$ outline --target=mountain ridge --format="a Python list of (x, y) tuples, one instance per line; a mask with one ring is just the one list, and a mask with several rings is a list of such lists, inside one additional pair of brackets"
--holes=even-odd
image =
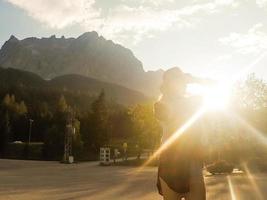
[(108, 99), (120, 104), (129, 105), (146, 102), (150, 99), (144, 95), (140, 92), (129, 89), (122, 86), (97, 80), (92, 78), (80, 75), (74, 74), (70, 74), (56, 77), (50, 80), (45, 80), (38, 75), (31, 72), (16, 69), (12, 68), (0, 68), (0, 87), (10, 88), (14, 87), (18, 87), (22, 88), (24, 87), (38, 89), (47, 89), (61, 91), (62, 93), (67, 90), (76, 93), (80, 93), (89, 94), (92, 96), (97, 96), (103, 89)]
[(157, 96), (159, 93), (159, 86), (163, 72), (160, 69), (159, 71), (145, 72), (141, 61), (137, 59), (131, 50), (126, 48), (119, 44), (117, 44), (110, 40), (107, 40), (96, 32), (86, 32), (76, 38), (66, 38), (63, 36), (58, 39), (55, 35), (45, 38), (46, 37), (41, 38), (31, 37), (20, 40), (12, 35), (4, 44), (0, 50), (0, 64), (5, 68), (11, 67), (36, 73), (45, 79), (50, 79), (59, 76), (69, 74), (78, 74), (94, 78), (101, 81), (113, 83), (142, 92), (150, 96)]

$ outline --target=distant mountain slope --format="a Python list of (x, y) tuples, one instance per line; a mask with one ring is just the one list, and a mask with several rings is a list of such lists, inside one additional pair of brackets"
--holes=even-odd
[(142, 93), (132, 90), (129, 89), (122, 86), (110, 83), (99, 81), (95, 79), (79, 75), (72, 74), (70, 75), (65, 75), (57, 77), (48, 82), (51, 88), (52, 87), (61, 89), (66, 90), (66, 89), (79, 92), (86, 92), (91, 94), (92, 95), (98, 95), (99, 93), (102, 89), (104, 90), (106, 95), (114, 101), (118, 103), (129, 104), (141, 103), (142, 102), (148, 101), (148, 98), (143, 95)]
[(0, 85), (2, 86), (6, 85), (7, 86), (27, 86), (42, 87), (46, 85), (46, 81), (44, 80), (39, 76), (31, 72), (10, 68), (5, 69), (0, 67)]
[(56, 77), (51, 80), (44, 80), (39, 76), (33, 73), (21, 70), (15, 69), (10, 68), (4, 69), (0, 67), (0, 87), (5, 88), (14, 87), (21, 87), (23, 90), (23, 87), (38, 89), (45, 89), (54, 90), (58, 92), (70, 91), (75, 93), (86, 94), (86, 96), (94, 96), (98, 95), (103, 88), (108, 99), (120, 104), (129, 105), (138, 103), (142, 103), (148, 101), (149, 99), (139, 92), (111, 83), (107, 83), (91, 78), (79, 75), (67, 75)]
[(49, 38), (33, 38), (33, 37), (20, 40), (13, 36), (3, 45), (0, 51), (0, 64), (5, 68), (12, 67), (33, 72), (46, 79), (50, 79), (60, 75), (73, 74), (78, 74), (94, 78), (106, 82), (118, 84), (128, 88), (140, 91), (149, 95), (158, 95), (159, 91), (158, 89), (161, 79), (162, 71), (152, 72), (145, 72), (141, 63), (130, 50), (122, 46), (100, 36), (95, 32), (87, 32), (76, 38), (56, 38), (54, 35)]

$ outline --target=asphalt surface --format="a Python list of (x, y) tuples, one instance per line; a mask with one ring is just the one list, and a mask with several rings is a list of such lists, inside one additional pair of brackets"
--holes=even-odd
[[(101, 200), (162, 200), (161, 196), (158, 195), (155, 184), (156, 180), (156, 173), (157, 169), (154, 167), (146, 167), (142, 169), (132, 167), (112, 166), (99, 166), (97, 162), (91, 162), (75, 164), (61, 164), (57, 162), (37, 161), (5, 160), (0, 160), (0, 200), (31, 200), (40, 199), (48, 200), (59, 199), (63, 200), (72, 199)], [(205, 176), (205, 180), (207, 191), (207, 200), (256, 200), (267, 199), (267, 174), (250, 175), (244, 174), (234, 174), (230, 176), (223, 175), (209, 176)]]

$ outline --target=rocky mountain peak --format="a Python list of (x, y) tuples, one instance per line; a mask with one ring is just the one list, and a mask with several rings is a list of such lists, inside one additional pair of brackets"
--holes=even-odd
[(86, 32), (81, 35), (76, 39), (80, 40), (79, 39), (83, 40), (98, 39), (99, 37), (98, 33), (94, 31), (90, 32)]
[(25, 70), (36, 73), (45, 79), (49, 79), (66, 74), (78, 74), (90, 77), (101, 81), (118, 84), (128, 88), (140, 91), (150, 96), (158, 93), (158, 82), (160, 84), (161, 72), (145, 72), (142, 64), (135, 56), (132, 51), (101, 36), (100, 37), (96, 31), (84, 33), (76, 38), (64, 38), (66, 37), (56, 38), (55, 34), (50, 37), (41, 39), (33, 37), (18, 40), (15, 36), (11, 36), (9, 40), (3, 45), (0, 51), (0, 64), (5, 68), (10, 67)]
[(18, 42), (19, 40), (13, 35), (11, 35), (8, 41), (9, 42)]

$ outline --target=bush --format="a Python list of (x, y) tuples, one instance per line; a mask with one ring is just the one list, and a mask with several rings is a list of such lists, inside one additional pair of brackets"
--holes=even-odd
[(5, 157), (7, 158), (16, 159), (25, 159), (26, 157), (26, 143), (8, 143), (6, 147), (5, 153)]
[(46, 133), (45, 135), (44, 146), (44, 158), (47, 160), (61, 160), (63, 156), (64, 152), (64, 130), (62, 130), (56, 126), (52, 126), (54, 127), (49, 128)]
[(44, 147), (43, 143), (31, 143), (30, 145), (26, 145), (27, 149), (28, 148), (26, 152), (27, 152), (27, 159), (36, 160), (44, 159), (43, 158), (43, 147)]
[[(128, 166), (139, 167), (144, 165), (147, 161), (147, 159), (131, 159), (129, 160), (116, 162), (115, 165), (120, 166)], [(150, 162), (149, 162), (147, 166), (151, 166), (153, 167), (158, 166), (158, 160), (155, 159), (153, 160)]]
[(250, 159), (247, 163), (247, 166), (250, 171), (255, 172), (267, 172), (267, 163), (266, 159), (260, 158), (254, 158)]
[(213, 164), (209, 165), (206, 167), (208, 172), (212, 174), (217, 174), (228, 173), (232, 173), (232, 172), (234, 168), (235, 167), (231, 164), (223, 160), (219, 160), (221, 161), (214, 162)]
[(43, 158), (43, 143), (29, 143), (31, 144), (20, 142), (22, 143), (10, 143), (7, 145), (6, 154), (6, 158), (19, 159), (28, 159), (39, 160)]

